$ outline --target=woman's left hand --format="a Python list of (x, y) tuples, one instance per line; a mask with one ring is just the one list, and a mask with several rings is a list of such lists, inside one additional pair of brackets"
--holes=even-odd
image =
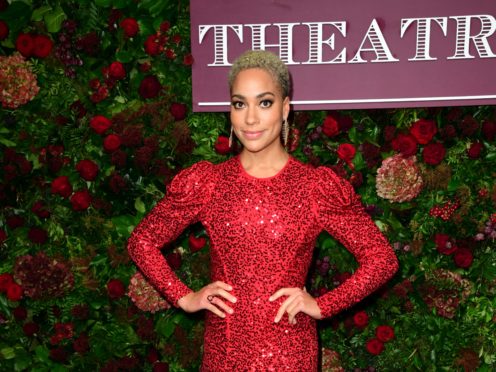
[(274, 322), (278, 323), (285, 313), (288, 313), (288, 320), (290, 324), (296, 324), (296, 315), (300, 312), (304, 313), (315, 319), (322, 319), (321, 312), (316, 300), (311, 295), (307, 293), (305, 288), (302, 289), (298, 288), (281, 288), (272, 295), (269, 299), (269, 301), (274, 301), (283, 296), (289, 296), (281, 305), (275, 318)]

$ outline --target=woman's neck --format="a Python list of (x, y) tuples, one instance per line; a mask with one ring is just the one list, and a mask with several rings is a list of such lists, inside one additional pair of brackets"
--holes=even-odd
[(240, 155), (240, 160), (241, 164), (247, 173), (255, 177), (271, 177), (278, 173), (286, 164), (290, 156), (282, 146), (281, 146), (270, 151), (251, 152), (246, 150), (243, 150)]

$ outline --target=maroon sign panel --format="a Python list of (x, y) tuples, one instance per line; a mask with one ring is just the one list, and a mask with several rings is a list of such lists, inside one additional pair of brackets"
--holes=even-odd
[(288, 65), (293, 81), (292, 106), (296, 110), (409, 107), (496, 104), (496, 0), (419, 0), (413, 1), (383, 0), (309, 0), (252, 0), (248, 1), (222, 0), (191, 0), (191, 39), (193, 58), (193, 102), (195, 111), (228, 111), (230, 101), (227, 77), (232, 62), (244, 51), (263, 49), (273, 51)]

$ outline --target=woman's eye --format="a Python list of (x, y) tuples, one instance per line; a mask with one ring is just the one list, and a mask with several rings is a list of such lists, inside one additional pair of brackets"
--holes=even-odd
[(268, 108), (271, 107), (271, 106), (273, 102), (270, 100), (263, 100), (260, 102), (260, 106), (264, 108)]
[(243, 102), (239, 101), (235, 101), (230, 104), (236, 109), (239, 109), (243, 107)]

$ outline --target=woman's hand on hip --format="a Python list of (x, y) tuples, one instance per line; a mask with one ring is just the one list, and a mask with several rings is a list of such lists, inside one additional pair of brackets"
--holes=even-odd
[(283, 296), (288, 296), (281, 305), (275, 318), (274, 322), (278, 323), (286, 312), (288, 315), (288, 320), (290, 324), (295, 324), (296, 322), (295, 316), (300, 312), (304, 313), (315, 319), (321, 319), (322, 317), (321, 312), (316, 300), (311, 295), (307, 293), (305, 288), (281, 288), (272, 295), (269, 299), (270, 301), (274, 301)]
[(182, 308), (185, 311), (190, 313), (205, 309), (210, 311), (222, 318), (225, 318), (226, 313), (233, 314), (233, 309), (226, 304), (226, 300), (232, 303), (235, 303), (237, 299), (227, 291), (232, 291), (232, 286), (226, 283), (220, 281), (216, 281), (205, 286), (197, 292), (192, 292), (184, 296), (178, 300), (178, 306)]

